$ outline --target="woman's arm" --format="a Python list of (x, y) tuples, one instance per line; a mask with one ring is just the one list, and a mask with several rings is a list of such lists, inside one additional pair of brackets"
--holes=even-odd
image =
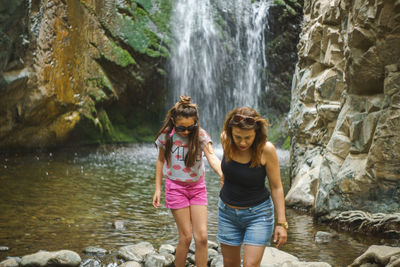
[(219, 158), (216, 155), (213, 149), (211, 142), (208, 142), (204, 149), (204, 153), (212, 169), (221, 177), (223, 176), (221, 168), (221, 162)]
[[(285, 209), (285, 205), (284, 192), (281, 180), (280, 173), (280, 168), (278, 158), (275, 147), (271, 142), (267, 142), (264, 148), (263, 153), (264, 160), (269, 181), (270, 188), (271, 192), (271, 196), (274, 204), (277, 218), (275, 222), (282, 223), (286, 222)], [(278, 247), (286, 243), (287, 237), (287, 232), (285, 228), (281, 226), (276, 226), (274, 236), (274, 242), (278, 242), (276, 246)]]
[(164, 161), (164, 148), (163, 150), (160, 146), (159, 150), (159, 154), (156, 163), (155, 182), (155, 191), (153, 197), (153, 201), (152, 203), (155, 208), (161, 207), (162, 206), (160, 201), (161, 195), (162, 174), (162, 172)]

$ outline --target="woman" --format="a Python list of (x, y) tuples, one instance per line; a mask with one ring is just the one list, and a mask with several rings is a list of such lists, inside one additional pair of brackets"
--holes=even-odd
[(190, 97), (181, 96), (180, 101), (175, 104), (168, 112), (165, 118), (164, 123), (156, 137), (156, 145), (159, 149), (159, 155), (156, 163), (155, 184), (155, 190), (152, 203), (155, 208), (161, 207), (161, 187), (163, 175), (165, 178), (166, 207), (171, 210), (177, 226), (179, 237), (175, 255), (175, 267), (184, 267), (186, 264), (186, 259), (193, 234), (195, 243), (195, 258), (196, 266), (201, 267), (206, 267), (208, 259), (207, 212), (207, 194), (205, 180), (205, 168), (202, 155), (205, 155), (210, 165), (219, 176), (222, 176), (220, 165), (220, 161), (213, 151), (212, 142), (208, 134), (199, 124), (199, 117), (197, 105), (192, 103)]
[[(273, 144), (267, 140), (267, 121), (260, 116), (254, 109), (247, 107), (240, 107), (231, 111), (226, 117), (221, 138), (224, 154), (221, 165), (224, 177), (220, 193), (218, 219), (218, 240), (221, 244), (221, 248), (225, 267), (239, 267), (241, 262), (241, 245), (244, 244), (243, 267), (260, 266), (265, 247), (270, 244), (270, 240), (274, 226), (274, 207), (277, 217), (273, 241), (277, 243), (276, 247), (283, 245), (287, 239), (287, 230), (288, 226), (285, 215), (284, 193), (280, 176), (280, 169), (276, 150)], [(271, 192), (266, 188), (265, 181), (267, 175)]]

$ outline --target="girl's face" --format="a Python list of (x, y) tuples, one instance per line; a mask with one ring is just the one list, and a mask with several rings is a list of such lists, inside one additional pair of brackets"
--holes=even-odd
[(183, 137), (187, 137), (191, 132), (195, 130), (196, 121), (195, 118), (191, 117), (187, 117), (189, 118), (179, 116), (175, 121), (175, 132), (181, 136)]
[(234, 143), (239, 151), (246, 151), (250, 148), (253, 143), (256, 136), (256, 134), (255, 129), (242, 129), (238, 127), (234, 126), (232, 128), (232, 135)]

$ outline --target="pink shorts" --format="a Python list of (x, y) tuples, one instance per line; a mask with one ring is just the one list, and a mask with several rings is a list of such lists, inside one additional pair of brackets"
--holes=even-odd
[(170, 209), (181, 209), (187, 207), (191, 205), (208, 205), (207, 197), (206, 184), (205, 186), (204, 176), (197, 181), (193, 183), (188, 183), (176, 181), (166, 178), (165, 186), (166, 202), (166, 207)]

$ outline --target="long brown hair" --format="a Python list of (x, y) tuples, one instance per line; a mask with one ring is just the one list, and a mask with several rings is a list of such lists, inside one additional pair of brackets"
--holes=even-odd
[(173, 142), (172, 138), (171, 133), (175, 126), (176, 121), (178, 117), (189, 118), (194, 118), (195, 122), (197, 126), (189, 135), (189, 149), (187, 154), (184, 159), (186, 167), (191, 167), (195, 164), (197, 155), (199, 151), (200, 147), (200, 141), (199, 134), (200, 128), (198, 110), (198, 106), (191, 102), (191, 97), (185, 96), (180, 96), (180, 100), (168, 111), (165, 117), (163, 124), (156, 137), (156, 140), (164, 132), (166, 136), (166, 142), (165, 147), (164, 156), (167, 161), (168, 165), (170, 165), (171, 157), (171, 153)]
[[(254, 141), (250, 148), (251, 150), (251, 167), (261, 166), (261, 159), (262, 151), (264, 146), (267, 141), (267, 126), (270, 125), (266, 119), (262, 118), (260, 114), (252, 108), (248, 107), (238, 107), (228, 113), (225, 119), (223, 130), (221, 137), (221, 141), (224, 153), (225, 160), (229, 161), (232, 159), (234, 147), (234, 143), (232, 133), (232, 127), (238, 127), (242, 129), (254, 129), (256, 134)], [(240, 115), (251, 118), (255, 120), (255, 125), (247, 124), (244, 120), (234, 124), (232, 122), (232, 118), (236, 115)]]

